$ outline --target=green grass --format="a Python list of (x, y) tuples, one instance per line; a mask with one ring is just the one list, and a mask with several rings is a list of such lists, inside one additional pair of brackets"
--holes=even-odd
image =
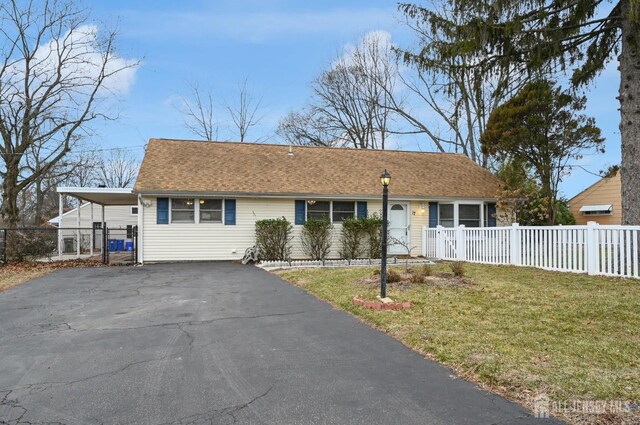
[[(423, 284), (392, 286), (388, 293), (390, 297), (399, 301), (412, 300), (413, 308), (402, 311), (375, 311), (352, 305), (352, 296), (375, 296), (376, 286), (363, 284), (362, 279), (373, 274), (373, 269), (317, 269), (280, 271), (281, 276), (397, 338), (410, 347), (453, 368), (461, 375), (485, 385), (516, 400), (525, 401), (532, 393), (547, 392), (552, 400), (559, 401), (580, 399), (617, 400), (640, 400), (640, 281), (618, 279), (545, 271), (529, 268), (465, 264), (466, 275), (477, 284), (453, 288)], [(445, 263), (434, 267), (434, 271), (450, 271)]]

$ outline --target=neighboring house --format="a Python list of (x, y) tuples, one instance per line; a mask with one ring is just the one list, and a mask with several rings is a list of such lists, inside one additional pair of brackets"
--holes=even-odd
[(620, 172), (610, 177), (605, 177), (593, 184), (568, 201), (569, 207), (576, 220), (576, 224), (583, 225), (590, 221), (605, 225), (620, 225), (622, 221), (621, 183)]
[[(305, 147), (263, 144), (152, 139), (148, 144), (143, 162), (131, 196), (138, 196), (139, 260), (147, 262), (209, 260), (234, 260), (242, 258), (245, 249), (255, 244), (255, 220), (284, 217), (294, 225), (292, 258), (304, 258), (300, 240), (302, 226), (308, 217), (327, 217), (334, 223), (334, 242), (331, 249), (331, 257), (338, 257), (341, 222), (348, 217), (361, 217), (381, 212), (382, 187), (379, 176), (386, 169), (391, 173), (389, 213), (390, 234), (410, 247), (415, 247), (411, 254), (420, 255), (423, 227), (467, 225), (467, 227), (496, 226), (495, 205), (500, 183), (496, 177), (463, 155), (456, 154)], [(100, 189), (77, 195), (98, 203), (101, 198)], [(397, 244), (390, 247), (390, 255), (407, 254), (406, 248)]]
[[(105, 206), (104, 211), (105, 218), (102, 217), (102, 209), (100, 205), (96, 205), (87, 202), (83, 202), (80, 207), (80, 222), (78, 226), (77, 217), (77, 207), (65, 212), (62, 216), (62, 228), (67, 230), (63, 233), (64, 252), (75, 252), (75, 241), (74, 234), (78, 228), (83, 229), (81, 233), (83, 249), (87, 249), (90, 245), (90, 235), (93, 235), (94, 242), (93, 246), (98, 250), (102, 245), (102, 227), (104, 222), (109, 229), (123, 229), (117, 233), (117, 237), (122, 239), (131, 240), (132, 229), (138, 224), (138, 205), (115, 205)], [(56, 216), (47, 222), (54, 227), (60, 227), (60, 216)], [(88, 229), (94, 229), (99, 230), (89, 232)]]
[[(94, 228), (101, 228), (102, 223), (106, 222), (108, 227), (113, 228), (127, 228), (127, 226), (133, 226), (137, 225), (139, 205), (119, 206), (109, 206), (105, 207), (105, 216), (103, 220), (102, 215), (102, 210), (99, 205), (93, 205), (84, 201), (81, 206), (80, 223), (78, 227), (77, 218), (77, 208), (73, 208), (62, 215), (63, 219), (63, 228), (75, 228), (79, 227), (83, 229)], [(49, 219), (48, 224), (59, 228), (60, 216)], [(90, 219), (93, 214), (93, 221)], [(90, 211), (93, 207), (93, 212)]]

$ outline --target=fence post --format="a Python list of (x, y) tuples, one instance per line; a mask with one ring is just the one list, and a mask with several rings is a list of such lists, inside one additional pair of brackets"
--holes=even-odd
[(585, 255), (587, 264), (586, 265), (588, 275), (594, 275), (598, 273), (598, 249), (597, 232), (596, 228), (598, 224), (592, 220), (587, 223)]
[(512, 265), (521, 265), (521, 239), (520, 234), (519, 223), (512, 223), (510, 234), (510, 261)]
[(443, 259), (444, 255), (444, 238), (442, 234), (442, 229), (444, 229), (444, 227), (440, 225), (438, 225), (436, 229), (436, 258), (439, 259)]
[(426, 226), (422, 226), (422, 256), (426, 258), (427, 254), (427, 228)]
[(465, 231), (465, 225), (459, 225), (456, 229), (456, 260), (466, 260), (466, 241), (465, 234), (464, 229)]

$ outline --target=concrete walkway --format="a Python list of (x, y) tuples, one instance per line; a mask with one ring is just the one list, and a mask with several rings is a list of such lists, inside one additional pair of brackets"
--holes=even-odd
[(62, 270), (0, 294), (0, 423), (129, 424), (548, 424), (557, 422), (533, 418), (521, 407), (454, 377), (449, 370), (421, 357), (398, 342), (265, 271), (249, 266), (227, 263), (195, 263), (112, 268)]

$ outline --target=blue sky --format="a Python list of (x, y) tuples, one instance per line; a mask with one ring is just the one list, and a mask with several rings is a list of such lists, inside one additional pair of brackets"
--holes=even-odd
[[(344, 45), (354, 43), (368, 31), (381, 30), (391, 33), (394, 44), (410, 46), (413, 41), (392, 1), (366, 0), (307, 2), (279, 0), (193, 1), (183, 2), (169, 1), (90, 0), (82, 3), (91, 9), (93, 23), (120, 26), (119, 55), (129, 59), (141, 59), (141, 64), (127, 93), (121, 94), (117, 106), (120, 111), (120, 120), (97, 125), (95, 142), (103, 147), (129, 147), (141, 157), (142, 147), (149, 138), (195, 138), (184, 126), (181, 115), (175, 110), (179, 97), (188, 94), (191, 82), (214, 91), (220, 138), (235, 139), (224, 108), (225, 103), (233, 103), (239, 85), (247, 78), (250, 92), (256, 98), (261, 98), (261, 112), (264, 116), (259, 126), (251, 130), (249, 139), (276, 141), (274, 131), (279, 119), (290, 111), (302, 108), (310, 97), (310, 82), (337, 57)], [(619, 114), (616, 98), (619, 82), (614, 63), (587, 90), (589, 98), (588, 113), (595, 117), (607, 140), (606, 155), (586, 156), (579, 162), (586, 170), (595, 173), (620, 160)], [(598, 178), (581, 169), (575, 169), (560, 187), (564, 195), (571, 197)], [(428, 145), (417, 137), (405, 138), (400, 145), (404, 149), (429, 150)]]

